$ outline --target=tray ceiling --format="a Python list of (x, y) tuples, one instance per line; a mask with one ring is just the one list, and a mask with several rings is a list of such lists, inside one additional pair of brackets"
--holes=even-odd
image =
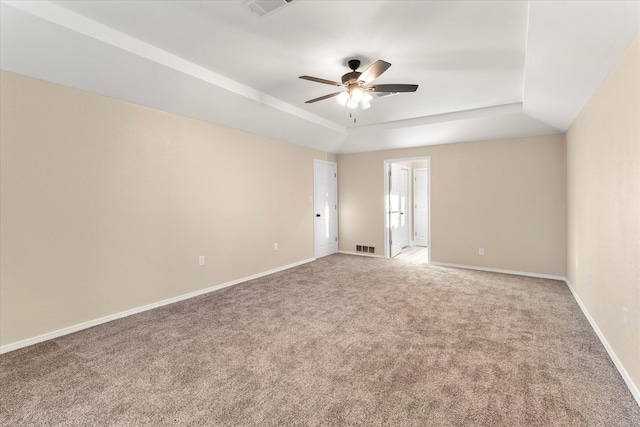
[[(247, 1), (106, 1), (2, 2), (1, 65), (3, 69), (135, 103), (332, 152), (354, 152), (489, 139), (563, 133), (639, 33), (640, 3), (631, 1), (531, 1), (325, 1), (295, 0), (262, 17), (251, 12)], [(354, 57), (362, 61), (361, 70), (379, 58), (393, 64), (375, 83), (418, 83), (418, 92), (374, 99), (369, 110), (348, 110), (331, 99), (308, 105), (303, 101), (336, 91), (334, 87), (298, 79), (304, 74), (337, 81), (348, 69), (346, 62)]]

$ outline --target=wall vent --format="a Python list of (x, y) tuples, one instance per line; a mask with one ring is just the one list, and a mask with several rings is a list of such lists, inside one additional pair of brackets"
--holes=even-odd
[(289, 3), (294, 0), (253, 0), (247, 4), (250, 10), (260, 16), (263, 16), (270, 13), (279, 8)]
[(373, 253), (375, 253), (375, 247), (372, 246), (356, 245), (356, 252)]

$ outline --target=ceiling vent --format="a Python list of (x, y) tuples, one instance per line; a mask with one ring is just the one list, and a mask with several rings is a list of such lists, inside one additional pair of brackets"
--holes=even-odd
[(252, 0), (248, 5), (251, 11), (261, 16), (268, 14), (281, 7), (287, 4), (294, 0)]

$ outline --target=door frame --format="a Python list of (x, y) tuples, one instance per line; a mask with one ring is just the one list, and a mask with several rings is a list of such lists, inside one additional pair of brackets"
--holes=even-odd
[[(391, 163), (397, 163), (421, 161), (426, 161), (428, 170), (427, 173), (428, 180), (427, 184), (428, 198), (428, 208), (427, 212), (428, 220), (428, 263), (431, 263), (433, 249), (432, 244), (431, 221), (431, 183), (431, 160), (430, 156), (422, 156), (416, 157), (390, 159), (384, 159), (383, 164), (384, 188), (383, 192), (384, 196), (383, 206), (384, 226), (384, 250), (385, 258), (390, 258), (390, 228), (388, 210), (388, 203), (390, 194), (388, 170)], [(413, 193), (412, 195), (412, 204), (413, 202)]]
[(337, 180), (338, 166), (336, 162), (333, 162), (324, 160), (314, 159), (313, 176), (313, 195), (312, 206), (313, 236), (314, 258), (318, 259), (318, 247), (316, 237), (316, 202), (317, 196), (316, 167), (320, 165), (326, 166), (329, 165), (334, 166), (336, 175), (333, 184), (333, 189), (335, 196), (335, 200), (336, 208), (334, 209), (335, 217), (336, 236), (335, 247), (335, 251), (332, 253), (338, 253), (339, 247), (339, 240), (338, 233), (339, 229), (338, 220), (338, 201)]

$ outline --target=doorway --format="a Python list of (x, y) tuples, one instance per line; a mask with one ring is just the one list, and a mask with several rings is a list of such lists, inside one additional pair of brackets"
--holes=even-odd
[(384, 161), (385, 227), (385, 258), (402, 258), (403, 252), (421, 253), (420, 257), (427, 262), (431, 262), (430, 203), (430, 157), (421, 157), (420, 158), (388, 159)]
[(338, 247), (337, 218), (337, 163), (318, 160), (314, 160), (314, 252), (315, 258), (318, 258), (337, 253)]

